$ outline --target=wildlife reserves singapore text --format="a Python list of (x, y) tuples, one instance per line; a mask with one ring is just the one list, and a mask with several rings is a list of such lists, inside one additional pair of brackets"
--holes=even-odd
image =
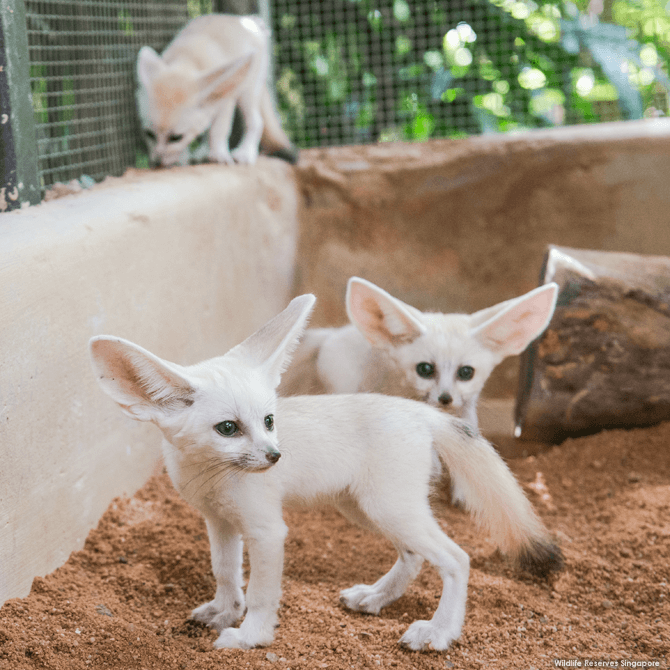
[(661, 668), (661, 660), (630, 660), (626, 659), (620, 660), (579, 659), (554, 659), (554, 666), (561, 668)]

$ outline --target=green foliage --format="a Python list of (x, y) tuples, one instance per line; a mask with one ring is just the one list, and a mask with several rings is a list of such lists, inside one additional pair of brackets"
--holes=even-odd
[(214, 12), (212, 0), (187, 0), (187, 8), (188, 14), (190, 18), (194, 18), (205, 14)]
[(273, 11), (280, 111), (289, 133), (300, 146), (400, 139), (424, 140), (430, 137), (460, 137), (468, 134), (636, 117), (667, 112), (667, 66), (670, 59), (670, 18), (659, 0), (605, 0), (601, 17), (588, 16), (589, 1), (507, 0), (462, 0), (457, 4), (424, 0), (329, 0), (318, 7), (307, 0), (275, 0)]

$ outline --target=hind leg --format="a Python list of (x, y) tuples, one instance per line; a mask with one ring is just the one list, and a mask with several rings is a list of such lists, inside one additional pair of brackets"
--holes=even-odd
[[(402, 596), (411, 582), (417, 575), (424, 560), (420, 556), (410, 551), (405, 550), (402, 546), (396, 545), (399, 555), (398, 559), (390, 571), (375, 583), (371, 585), (359, 584), (340, 592), (340, 601), (347, 607), (353, 610), (371, 614), (378, 614), (382, 608), (390, 604)], [(355, 524), (373, 531), (379, 532), (379, 528), (361, 509), (357, 501), (348, 495), (343, 495), (334, 503), (338, 510), (348, 519)]]
[(417, 527), (414, 538), (408, 539), (413, 550), (422, 556), (436, 567), (443, 581), (443, 590), (437, 610), (430, 621), (418, 620), (411, 625), (400, 640), (400, 644), (414, 650), (428, 649), (443, 650), (448, 648), (452, 641), (459, 638), (464, 619), (467, 595), (467, 585), (469, 573), (469, 556), (442, 531), (436, 521), (431, 516), (430, 523), (424, 523), (420, 533)]
[(340, 601), (350, 609), (371, 614), (379, 614), (380, 610), (393, 602), (402, 596), (411, 582), (419, 573), (423, 560), (421, 556), (405, 550), (399, 550), (399, 558), (389, 572), (372, 585), (359, 584), (340, 592)]
[(366, 611), (380, 603), (388, 604), (401, 595), (413, 577), (417, 574), (423, 559), (427, 560), (436, 567), (443, 581), (443, 589), (437, 609), (431, 621), (415, 621), (401, 638), (400, 643), (413, 650), (427, 649), (444, 650), (460, 635), (465, 613), (469, 572), (469, 556), (443, 532), (432, 514), (428, 500), (427, 491), (408, 483), (399, 497), (392, 489), (370, 487), (357, 502), (359, 513), (365, 516), (368, 527), (374, 527), (398, 547), (402, 549), (399, 560), (388, 574), (371, 587), (361, 587), (368, 591), (356, 600), (358, 586), (343, 593), (346, 604), (350, 598), (355, 608)]

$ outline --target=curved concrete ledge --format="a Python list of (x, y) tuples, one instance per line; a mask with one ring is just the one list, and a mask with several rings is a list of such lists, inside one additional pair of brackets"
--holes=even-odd
[(160, 171), (131, 173), (74, 196), (69, 196), (26, 210), (0, 215), (0, 602), (28, 593), (34, 575), (44, 575), (63, 563), (72, 551), (82, 546), (87, 534), (115, 495), (132, 493), (143, 484), (158, 462), (159, 431), (125, 418), (95, 384), (88, 359), (87, 342), (94, 334), (109, 333), (130, 339), (168, 359), (187, 364), (223, 353), (284, 307), (291, 295), (297, 238), (297, 198), (292, 168), (279, 161), (262, 158), (254, 168), (209, 165)]

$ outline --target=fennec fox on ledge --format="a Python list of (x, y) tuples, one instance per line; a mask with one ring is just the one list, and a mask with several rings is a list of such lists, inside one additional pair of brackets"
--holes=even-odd
[[(561, 554), (515, 479), (491, 445), (456, 418), (423, 403), (375, 394), (309, 396), (280, 398), (274, 393), (314, 304), (314, 296), (306, 295), (294, 299), (284, 311), (225, 355), (190, 366), (172, 364), (121, 338), (97, 336), (89, 342), (95, 375), (103, 390), (132, 418), (155, 423), (163, 433), (162, 446), (166, 467), (178, 492), (204, 515), (210, 540), (212, 566), (217, 585), (214, 600), (194, 609), (192, 617), (220, 632), (214, 646), (248, 648), (272, 644), (278, 620), (286, 529), (282, 515), (283, 503), (331, 502), (347, 519), (385, 535), (400, 554), (391, 571), (372, 585), (357, 585), (341, 591), (341, 601), (352, 610), (374, 614), (403, 595), (426, 559), (436, 567), (443, 581), (442, 595), (432, 620), (413, 622), (399, 641), (407, 648), (444, 650), (460, 635), (465, 613), (469, 567), (469, 556), (443, 532), (430, 510), (430, 486), (444, 466), (459, 486), (465, 505), (501, 550), (540, 576), (560, 567)], [(245, 597), (242, 588), (242, 542), (246, 542), (251, 568)], [(240, 627), (232, 626), (244, 616)]]
[[(297, 153), (283, 130), (266, 83), (269, 63), (269, 30), (259, 17), (210, 14), (193, 19), (173, 40), (161, 55), (148, 46), (142, 47), (137, 58), (137, 106), (143, 133), (149, 149), (151, 164), (167, 166), (188, 163), (191, 144), (204, 144), (204, 138), (209, 134), (209, 160), (216, 162), (253, 164), (257, 159), (260, 144), (267, 153), (271, 153), (295, 163)], [(245, 126), (245, 132), (238, 146), (231, 152), (229, 146), (229, 137), (236, 106), (241, 112)]]

